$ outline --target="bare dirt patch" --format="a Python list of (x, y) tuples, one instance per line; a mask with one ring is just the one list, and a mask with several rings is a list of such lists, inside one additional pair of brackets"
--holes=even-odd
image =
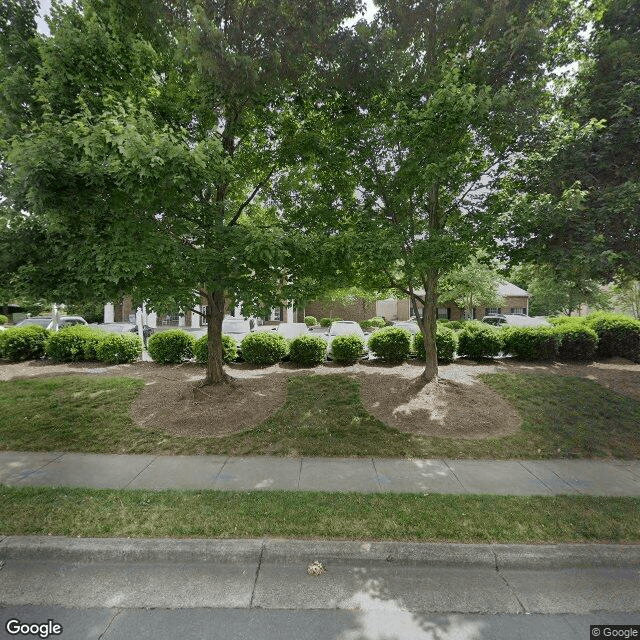
[(215, 388), (199, 388), (199, 383), (204, 377), (204, 367), (189, 363), (173, 366), (163, 366), (148, 362), (110, 366), (97, 363), (56, 364), (46, 361), (0, 364), (0, 381), (41, 376), (80, 374), (128, 376), (145, 379), (145, 385), (132, 407), (133, 418), (140, 426), (164, 429), (175, 435), (208, 436), (220, 437), (255, 427), (279, 409), (285, 403), (287, 379), (292, 376), (313, 374), (320, 375), (340, 373), (360, 381), (363, 404), (367, 410), (388, 425), (416, 435), (477, 439), (508, 435), (517, 431), (521, 423), (520, 417), (512, 405), (478, 379), (480, 373), (509, 372), (550, 373), (588, 378), (615, 392), (640, 400), (640, 366), (620, 358), (591, 364), (531, 364), (502, 359), (482, 364), (461, 360), (453, 364), (440, 367), (440, 381), (426, 385), (419, 377), (424, 365), (416, 361), (393, 367), (373, 361), (344, 366), (332, 363), (313, 368), (299, 368), (287, 363), (261, 368), (246, 364), (233, 364), (226, 369), (235, 380), (234, 384)]

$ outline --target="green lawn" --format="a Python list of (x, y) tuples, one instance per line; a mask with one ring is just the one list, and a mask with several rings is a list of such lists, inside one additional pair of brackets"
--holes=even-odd
[(343, 375), (297, 376), (289, 379), (286, 404), (270, 418), (254, 429), (222, 438), (177, 437), (163, 431), (137, 427), (130, 418), (129, 407), (144, 383), (130, 378), (67, 376), (0, 382), (0, 449), (30, 451), (55, 450), (112, 453), (145, 453), (324, 456), (488, 458), (496, 459), (613, 456), (624, 458), (640, 458), (640, 402), (611, 392), (589, 380), (542, 374), (483, 374), (481, 379), (515, 405), (524, 420), (521, 432), (507, 437), (472, 440), (415, 437), (387, 426), (366, 412), (360, 399), (358, 382)]
[(53, 535), (92, 537), (251, 538), (261, 537), (482, 542), (525, 543), (590, 542), (636, 543), (640, 541), (640, 498), (605, 498), (584, 496), (527, 497), (458, 495), (374, 494), (271, 491), (259, 492), (102, 490), (38, 487), (17, 488), (0, 486), (0, 535)]

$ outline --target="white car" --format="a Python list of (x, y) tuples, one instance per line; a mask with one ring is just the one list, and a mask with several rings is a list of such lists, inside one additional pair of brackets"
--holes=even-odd
[[(47, 317), (43, 316), (36, 316), (34, 317), (26, 318), (19, 322), (16, 326), (19, 327), (31, 325), (38, 325), (50, 330), (52, 330), (54, 325), (53, 318), (50, 316)], [(88, 326), (89, 323), (83, 318), (79, 316), (59, 316), (58, 325), (58, 329), (61, 329), (65, 327), (77, 325), (83, 325)]]
[(306, 335), (310, 333), (309, 327), (304, 323), (281, 323), (271, 330), (290, 340), (302, 335)]
[(540, 316), (532, 317), (521, 314), (491, 314), (483, 317), (482, 322), (499, 327), (509, 326), (522, 327), (547, 327), (551, 326), (544, 316)]
[(332, 360), (332, 354), (331, 345), (335, 337), (345, 335), (356, 335), (361, 338), (364, 344), (364, 352), (363, 356), (368, 356), (368, 352), (367, 341), (363, 330), (357, 322), (353, 321), (337, 321), (332, 323), (328, 332), (323, 335), (327, 341), (327, 357)]
[(228, 317), (223, 319), (222, 328), (222, 334), (228, 335), (234, 339), (238, 347), (239, 348), (243, 338), (250, 333), (254, 331), (255, 326), (252, 326), (253, 322), (242, 318)]

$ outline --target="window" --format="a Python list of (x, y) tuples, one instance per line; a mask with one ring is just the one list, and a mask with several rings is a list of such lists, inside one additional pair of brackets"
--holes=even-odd
[(205, 306), (201, 306), (201, 311), (203, 315), (200, 316), (200, 325), (202, 326), (206, 326), (207, 324), (207, 320), (206, 316), (207, 312), (207, 305), (203, 305)]
[(161, 326), (179, 326), (179, 314), (167, 314), (162, 317), (160, 322)]
[(526, 308), (511, 308), (510, 310), (510, 314), (518, 314), (525, 315), (528, 313), (527, 312)]
[(450, 319), (450, 308), (437, 308), (437, 319)]
[(501, 314), (502, 312), (500, 308), (486, 308), (485, 310), (485, 314), (495, 314), (493, 315)]

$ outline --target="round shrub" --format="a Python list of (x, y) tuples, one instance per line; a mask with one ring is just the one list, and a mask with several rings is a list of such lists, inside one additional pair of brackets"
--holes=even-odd
[(96, 356), (99, 361), (109, 364), (113, 364), (128, 363), (136, 361), (142, 353), (142, 343), (139, 336), (129, 333), (123, 334), (107, 334), (98, 344), (96, 348)]
[(329, 327), (332, 321), (331, 318), (330, 318), (325, 317), (320, 319), (319, 324), (322, 327)]
[(382, 328), (388, 325), (387, 324), (384, 318), (380, 317), (373, 317), (368, 320), (369, 325), (370, 327), (381, 328)]
[(411, 340), (412, 336), (408, 330), (398, 327), (385, 327), (377, 330), (372, 334), (368, 341), (368, 345), (371, 352), (385, 361), (393, 363), (399, 363), (405, 361), (411, 350)]
[(331, 353), (334, 360), (341, 363), (350, 364), (355, 363), (359, 358), (363, 356), (365, 347), (364, 341), (357, 335), (349, 334), (351, 335), (341, 335), (334, 338), (331, 344)]
[(149, 354), (154, 361), (160, 364), (177, 364), (193, 357), (193, 348), (195, 340), (193, 336), (179, 329), (174, 329), (155, 333), (149, 337), (147, 346)]
[(270, 365), (275, 364), (285, 357), (288, 352), (288, 345), (287, 340), (283, 336), (273, 332), (256, 332), (247, 334), (243, 339), (241, 343), (241, 350), (243, 359), (251, 363), (261, 365)]
[(36, 325), (28, 325), (23, 327), (16, 327), (8, 329), (2, 332), (2, 356), (15, 362), (41, 358), (45, 353), (45, 344), (50, 332), (43, 327)]
[[(436, 332), (436, 347), (438, 364), (447, 364), (452, 362), (458, 346), (458, 339), (455, 331), (446, 326), (437, 325)], [(423, 337), (423, 333), (419, 332), (414, 336), (414, 350), (417, 354), (418, 358), (425, 360), (426, 356)]]
[(0, 325), (3, 325), (7, 323), (8, 322), (8, 318), (6, 315), (0, 314)]
[(547, 318), (548, 322), (553, 326), (557, 326), (572, 323), (580, 323), (584, 322), (584, 317), (581, 317), (561, 315), (562, 316), (553, 316)]
[(586, 317), (585, 324), (596, 332), (598, 339), (596, 355), (603, 358), (618, 356), (640, 362), (640, 321), (620, 314), (597, 312)]
[[(227, 364), (236, 360), (237, 356), (237, 346), (235, 341), (231, 336), (223, 334), (221, 338), (222, 342), (222, 359), (223, 363)], [(193, 352), (198, 363), (206, 364), (208, 360), (208, 339), (207, 335), (205, 335), (195, 341), (193, 348)]]
[(48, 338), (45, 344), (45, 352), (48, 357), (60, 362), (73, 362), (85, 360), (96, 360), (97, 356), (96, 351), (98, 344), (108, 335), (104, 332), (84, 325), (77, 325), (64, 328), (51, 334)]
[(519, 359), (532, 361), (539, 360), (554, 360), (557, 356), (560, 338), (556, 331), (552, 328), (548, 327), (510, 327), (502, 330), (505, 345), (504, 350)]
[(561, 341), (558, 348), (558, 358), (568, 360), (592, 361), (595, 355), (598, 337), (595, 331), (583, 323), (570, 322), (566, 323), (562, 323), (554, 327), (554, 331)]
[(454, 321), (449, 321), (448, 323), (448, 327), (454, 330), (460, 330), (464, 328), (466, 321), (456, 320)]
[(503, 348), (504, 344), (501, 331), (485, 323), (477, 321), (468, 321), (458, 335), (458, 351), (459, 355), (475, 359), (489, 358), (497, 356)]
[(305, 316), (304, 321), (307, 326), (310, 327), (316, 326), (318, 323), (317, 319), (313, 316), (309, 315), (310, 316)]
[(325, 340), (319, 336), (309, 335), (300, 335), (292, 340), (289, 345), (289, 352), (290, 360), (295, 364), (309, 366), (317, 365), (323, 363), (325, 359), (327, 348), (327, 344)]

